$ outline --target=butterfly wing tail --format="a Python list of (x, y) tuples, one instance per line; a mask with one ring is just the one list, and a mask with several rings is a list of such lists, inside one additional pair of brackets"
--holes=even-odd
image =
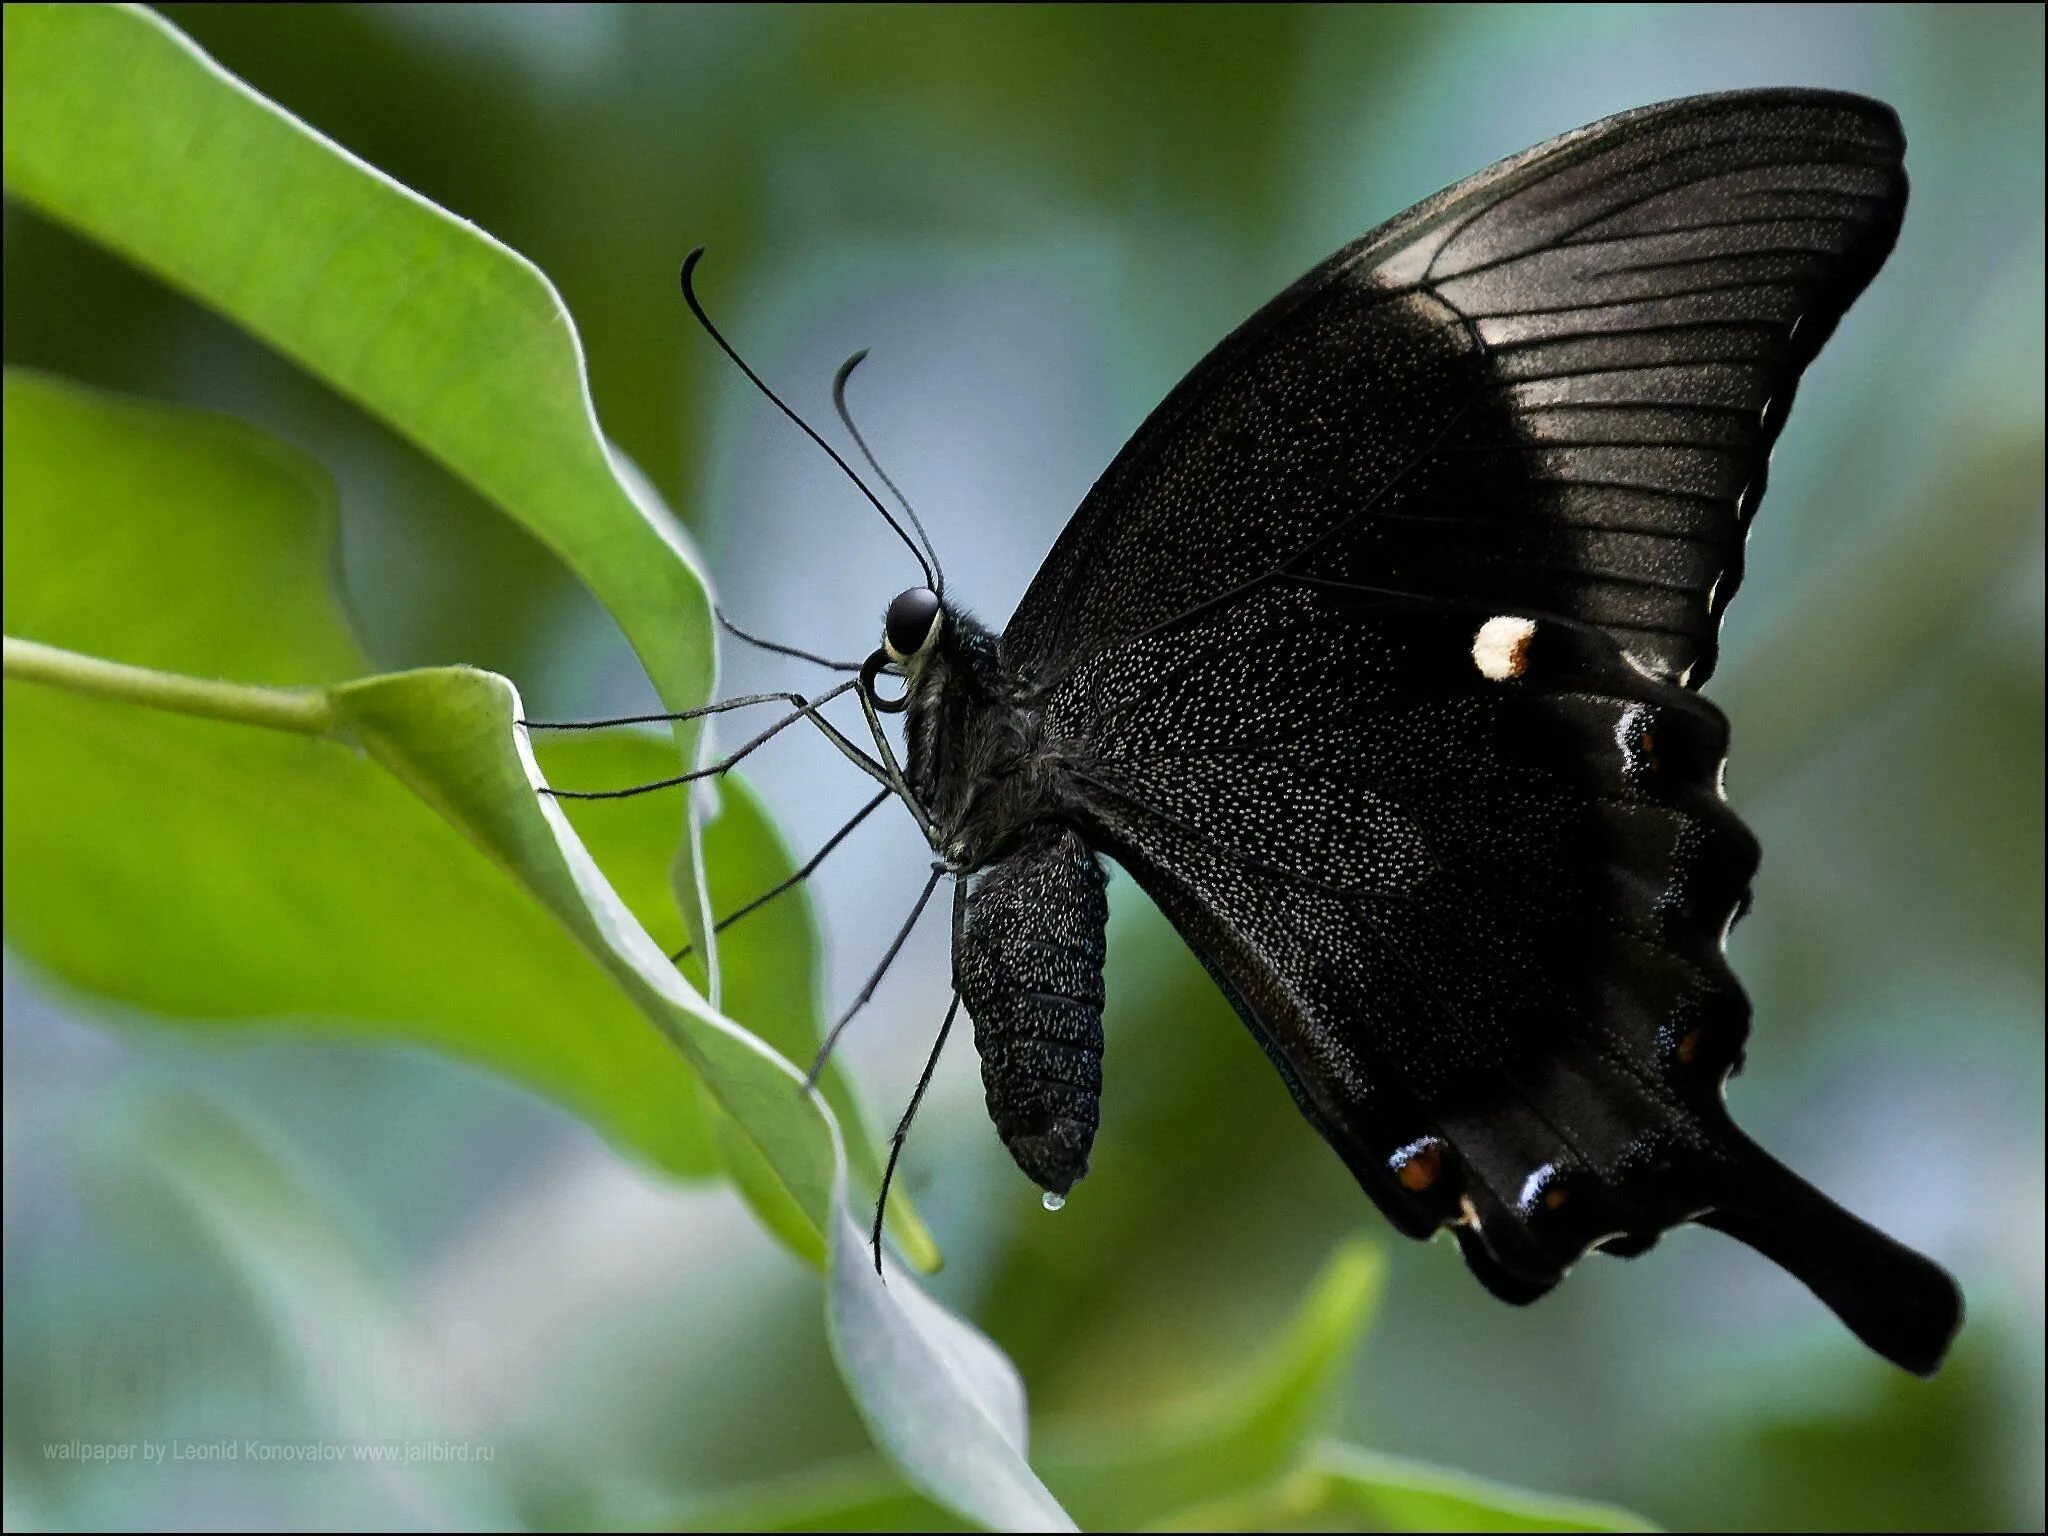
[(1963, 1298), (1955, 1281), (1943, 1268), (1853, 1215), (1745, 1138), (1739, 1161), (1741, 1170), (1724, 1205), (1696, 1219), (1751, 1246), (1801, 1281), (1872, 1349), (1906, 1370), (1928, 1377), (1939, 1367), (1962, 1320)]

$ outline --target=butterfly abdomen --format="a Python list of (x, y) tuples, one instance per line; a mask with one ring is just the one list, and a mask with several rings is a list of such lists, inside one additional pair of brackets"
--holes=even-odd
[(1063, 1196), (1088, 1170), (1089, 1154), (1099, 1121), (1106, 920), (1105, 873), (1085, 843), (1073, 832), (1059, 831), (1025, 846), (985, 871), (969, 898), (967, 922), (955, 946), (955, 984), (973, 1022), (991, 1121), (1022, 1171), (1050, 1194)]

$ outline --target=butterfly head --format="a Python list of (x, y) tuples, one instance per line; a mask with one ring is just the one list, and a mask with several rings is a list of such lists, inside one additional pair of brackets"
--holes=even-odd
[(893, 714), (909, 707), (910, 691), (892, 700), (879, 693), (875, 682), (886, 668), (912, 678), (934, 652), (945, 625), (945, 610), (941, 599), (933, 589), (921, 586), (904, 590), (890, 603), (884, 619), (882, 647), (870, 655), (860, 672), (862, 689), (876, 709)]
[(900, 666), (909, 666), (922, 657), (937, 640), (945, 617), (938, 594), (928, 587), (914, 587), (899, 594), (889, 605), (884, 622), (883, 648), (889, 660)]

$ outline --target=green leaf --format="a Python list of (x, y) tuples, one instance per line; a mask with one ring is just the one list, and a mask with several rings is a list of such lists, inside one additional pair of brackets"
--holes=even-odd
[[(1137, 1425), (1060, 1425), (1041, 1436), (1045, 1478), (1087, 1529), (1489, 1531), (1642, 1531), (1656, 1528), (1623, 1509), (1520, 1490), (1439, 1467), (1324, 1440), (1321, 1435), (1383, 1281), (1382, 1265), (1374, 1250), (1353, 1244), (1335, 1254), (1283, 1336), (1265, 1357), (1179, 1411)], [(696, 1501), (675, 1522), (684, 1530), (950, 1530), (946, 1512), (911, 1493), (879, 1462), (860, 1459), (825, 1465)]]
[(539, 901), (643, 1015), (704, 1077), (724, 1109), (738, 1120), (768, 1159), (782, 1185), (818, 1229), (827, 1222), (835, 1162), (828, 1125), (798, 1088), (802, 1079), (764, 1044), (708, 1008), (615, 893), (556, 802), (533, 791), (545, 783), (527, 741), (516, 691), (504, 679), (469, 668), (437, 668), (364, 679), (328, 689), (347, 731), (378, 762)]
[(832, 1222), (828, 1308), (835, 1348), (856, 1403), (885, 1451), (914, 1486), (983, 1523), (1007, 1530), (1071, 1528), (1023, 1459), (1021, 1383), (993, 1345), (923, 1296), (907, 1274), (897, 1270), (886, 1285), (869, 1265), (864, 1236), (847, 1208), (838, 1130), (817, 1099), (802, 1093), (799, 1071), (704, 1005), (618, 898), (554, 801), (533, 792), (541, 778), (517, 722), (518, 695), (504, 679), (470, 669), (448, 668), (366, 679), (326, 690), (349, 735), (541, 903), (657, 1029), (695, 1065), (723, 1109), (757, 1148), (777, 1199), (817, 1227)]
[(667, 512), (619, 474), (593, 415), (577, 332), (548, 278), (516, 253), (368, 166), (228, 75), (165, 21), (141, 7), (10, 5), (4, 9), (4, 167), (7, 191), (212, 306), (388, 422), (554, 548), (619, 621), (668, 709), (690, 709), (710, 695), (715, 663), (708, 603), (679, 528)]
[[(720, 938), (724, 1011), (793, 1062), (808, 1063), (822, 1037), (822, 985), (815, 917), (807, 898), (794, 891), (755, 911)], [(563, 803), (563, 810), (615, 889), (662, 949), (670, 954), (690, 940), (672, 897), (668, 857), (669, 815), (657, 795), (617, 801)], [(720, 915), (735, 911), (794, 872), (797, 865), (753, 789), (735, 774), (719, 781), (719, 812), (703, 829), (703, 854), (711, 906)], [(567, 786), (621, 785), (655, 780), (673, 773), (673, 749), (655, 736), (615, 731), (598, 733), (543, 733), (535, 738), (536, 753), (551, 783)], [(815, 1263), (824, 1260), (823, 1236), (776, 1198), (743, 1134), (718, 1125), (713, 1105), (713, 1132), (730, 1176), (779, 1235)], [(889, 1202), (890, 1227), (908, 1262), (922, 1272), (938, 1268), (940, 1252), (911, 1201), (898, 1194)], [(822, 1091), (844, 1127), (868, 1125), (849, 1077), (835, 1060), (821, 1076)], [(857, 1187), (877, 1187), (881, 1170), (871, 1135), (859, 1134), (848, 1148)], [(685, 975), (702, 990), (705, 975), (695, 955), (685, 963)]]
[(1375, 1304), (1383, 1279), (1383, 1262), (1370, 1247), (1356, 1244), (1341, 1248), (1327, 1265), (1305, 1302), (1266, 1356), (1161, 1421), (1137, 1429), (1067, 1428), (1056, 1438), (1048, 1435), (1043, 1459), (1048, 1481), (1087, 1528), (1130, 1529), (1152, 1524), (1184, 1506), (1265, 1484), (1297, 1465), (1306, 1445), (1318, 1435), (1334, 1407), (1334, 1397)]
[(1408, 1532), (1505, 1532), (1648, 1531), (1658, 1529), (1637, 1516), (1611, 1506), (1537, 1494), (1430, 1465), (1332, 1442), (1318, 1446), (1305, 1469), (1265, 1490), (1187, 1510), (1161, 1527), (1170, 1530), (1288, 1531), (1313, 1529)]
[(899, 1270), (886, 1283), (870, 1266), (865, 1235), (848, 1210), (837, 1126), (816, 1098), (798, 1093), (801, 1075), (794, 1066), (705, 1007), (611, 889), (555, 801), (531, 792), (542, 780), (518, 730), (518, 696), (503, 679), (468, 669), (437, 669), (343, 685), (329, 692), (370, 753), (534, 892), (698, 1069), (723, 1110), (746, 1132), (789, 1205), (829, 1233), (828, 1317), (836, 1354), (855, 1402), (881, 1447), (911, 1482), (940, 1502), (999, 1529), (1070, 1529), (1070, 1524), (1024, 1459), (1024, 1390), (1006, 1359), (982, 1336), (934, 1304)]
[[(830, 1232), (829, 1318), (849, 1387), (875, 1435), (910, 1483), (985, 1525), (1042, 1529), (1067, 1523), (1022, 1457), (1022, 1387), (993, 1345), (925, 1299), (907, 1275), (875, 1276), (848, 1207), (839, 1124), (791, 1063), (705, 1004), (614, 889), (543, 784), (510, 682), (470, 668), (434, 668), (291, 693), (204, 681), (259, 651), (272, 678), (318, 674), (353, 651), (318, 582), (282, 578), (294, 564), (321, 569), (310, 467), (242, 428), (11, 374), (7, 381), (9, 549), (35, 552), (36, 565), (9, 559), (8, 615), (34, 643), (8, 651), (36, 654), (39, 680), (215, 717), (197, 719), (12, 680), (6, 690), (7, 926), (24, 952), (88, 989), (185, 1016), (295, 1015), (417, 1040), (511, 1071), (610, 1129), (658, 1141), (697, 1103), (687, 1061), (754, 1154), (742, 1165), (771, 1225), (812, 1246)], [(48, 648), (45, 636), (91, 634), (123, 655), (117, 664)], [(269, 701), (249, 719), (285, 720), (287, 734), (230, 723), (253, 693)], [(192, 662), (200, 677), (136, 669), (135, 654)], [(49, 530), (81, 516), (93, 533), (64, 545)], [(296, 647), (299, 620), (315, 638)]]
[[(575, 1112), (617, 1144), (672, 1172), (703, 1175), (716, 1165), (690, 1070), (559, 927), (423, 806), (356, 756), (315, 741), (127, 708), (11, 683), (5, 690), (5, 925), (10, 942), (70, 986), (154, 1013), (225, 1026), (276, 1018), (361, 1037), (418, 1042), (506, 1075)], [(9, 633), (141, 666), (276, 685), (328, 684), (365, 670), (361, 654), (331, 596), (333, 489), (318, 467), (263, 434), (219, 417), (119, 399), (11, 370), (4, 384), (4, 622)]]
[(931, 1301), (893, 1265), (886, 1285), (870, 1264), (866, 1235), (842, 1202), (831, 1230), (831, 1302), (828, 1314), (833, 1351), (871, 1433), (882, 1450), (928, 1497), (1001, 1530), (1065, 1531), (1076, 1526), (1027, 1465), (1026, 1392), (1012, 1364), (987, 1338)]
[[(1334, 1255), (1286, 1331), (1265, 1356), (1178, 1410), (1137, 1424), (1054, 1426), (1041, 1436), (1039, 1460), (1049, 1484), (1086, 1529), (1121, 1530), (1151, 1526), (1191, 1503), (1262, 1492), (1298, 1467), (1331, 1413), (1334, 1395), (1372, 1310), (1382, 1279), (1382, 1262), (1371, 1248), (1351, 1244)], [(918, 1500), (874, 1462), (832, 1464), (710, 1498), (683, 1512), (680, 1523), (691, 1529), (941, 1529), (940, 1512)], [(956, 1366), (963, 1374), (992, 1371), (983, 1399), (998, 1406), (1008, 1401), (1007, 1362), (978, 1360), (970, 1346)], [(1014, 1399), (1015, 1418), (999, 1413), (990, 1427), (1022, 1444), (1021, 1392)], [(919, 1421), (907, 1415), (898, 1420), (897, 1430), (917, 1430)]]
[[(1136, 1425), (1060, 1425), (1043, 1435), (1040, 1459), (1048, 1482), (1087, 1529), (1493, 1531), (1637, 1531), (1655, 1528), (1614, 1507), (1532, 1493), (1429, 1465), (1326, 1441), (1320, 1437), (1382, 1284), (1382, 1263), (1372, 1249), (1353, 1244), (1336, 1253), (1282, 1337), (1264, 1357), (1177, 1412)], [(912, 1494), (880, 1463), (860, 1460), (830, 1464), (701, 1500), (683, 1511), (677, 1523), (686, 1530), (947, 1530), (946, 1513)]]
[[(381, 415), (552, 546), (620, 621), (669, 709), (690, 709), (708, 698), (715, 664), (706, 597), (682, 531), (641, 476), (606, 447), (592, 412), (576, 330), (546, 277), (510, 249), (378, 173), (233, 79), (153, 13), (129, 6), (7, 7), (5, 168), (9, 191), (187, 289)], [(666, 1146), (660, 1159), (680, 1171), (706, 1171), (713, 1156), (701, 1116), (671, 1109), (673, 1128), (643, 1127)], [(863, 1181), (879, 1178), (879, 1161), (846, 1082), (826, 1087), (847, 1128)], [(331, 649), (313, 673), (274, 677), (257, 666), (218, 665), (218, 672), (249, 681), (326, 681), (369, 669)], [(891, 1227), (916, 1267), (935, 1268), (938, 1251), (907, 1201)], [(55, 644), (173, 670), (210, 670), (209, 664), (130, 655), (95, 640), (16, 629)], [(673, 797), (651, 801), (640, 820), (655, 847), (674, 848), (683, 816)], [(816, 1027), (813, 1012), (753, 1013), (783, 1035)], [(670, 1070), (641, 1080), (655, 1103), (678, 1104)], [(737, 1181), (762, 1203), (773, 1198), (750, 1168)], [(148, 486), (119, 486), (126, 505), (149, 506)], [(30, 569), (53, 570), (62, 548), (46, 548)], [(815, 1260), (823, 1255), (816, 1235), (798, 1244)], [(323, 567), (298, 561), (300, 581)]]
[[(807, 899), (785, 896), (750, 914), (718, 940), (726, 1010), (793, 1063), (808, 1065), (822, 1039), (825, 1013), (819, 939), (814, 911)], [(720, 781), (720, 812), (705, 828), (703, 856), (712, 910), (721, 915), (734, 912), (792, 874), (798, 866), (757, 795), (745, 781), (730, 776)], [(916, 1201), (900, 1188), (892, 1192), (888, 1210), (889, 1227), (906, 1261), (918, 1272), (933, 1272), (941, 1264), (939, 1248), (917, 1213)], [(870, 1123), (848, 1074), (836, 1059), (821, 1074), (821, 1089), (843, 1128), (864, 1128)], [(883, 1169), (874, 1137), (866, 1133), (848, 1137), (847, 1149), (856, 1188), (878, 1189)], [(702, 987), (703, 969), (694, 955), (685, 972)], [(634, 783), (633, 777), (598, 778), (590, 782)], [(661, 776), (651, 763), (642, 780)]]

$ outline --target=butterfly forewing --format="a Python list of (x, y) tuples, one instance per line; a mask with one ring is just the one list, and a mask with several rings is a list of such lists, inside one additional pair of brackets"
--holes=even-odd
[(1390, 593), (1576, 618), (1604, 627), (1646, 667), (1695, 686), (1712, 671), (1716, 624), (1740, 577), (1740, 544), (1798, 376), (1891, 250), (1906, 200), (1902, 132), (1888, 107), (1828, 92), (1770, 91), (1700, 99), (1623, 114), (1493, 168), (1407, 213), (1330, 258), (1242, 326), (1184, 379), (1103, 475), (1047, 560), (1003, 638), (1006, 664), (1046, 685), (1087, 654), (1284, 575), (1363, 583)]

